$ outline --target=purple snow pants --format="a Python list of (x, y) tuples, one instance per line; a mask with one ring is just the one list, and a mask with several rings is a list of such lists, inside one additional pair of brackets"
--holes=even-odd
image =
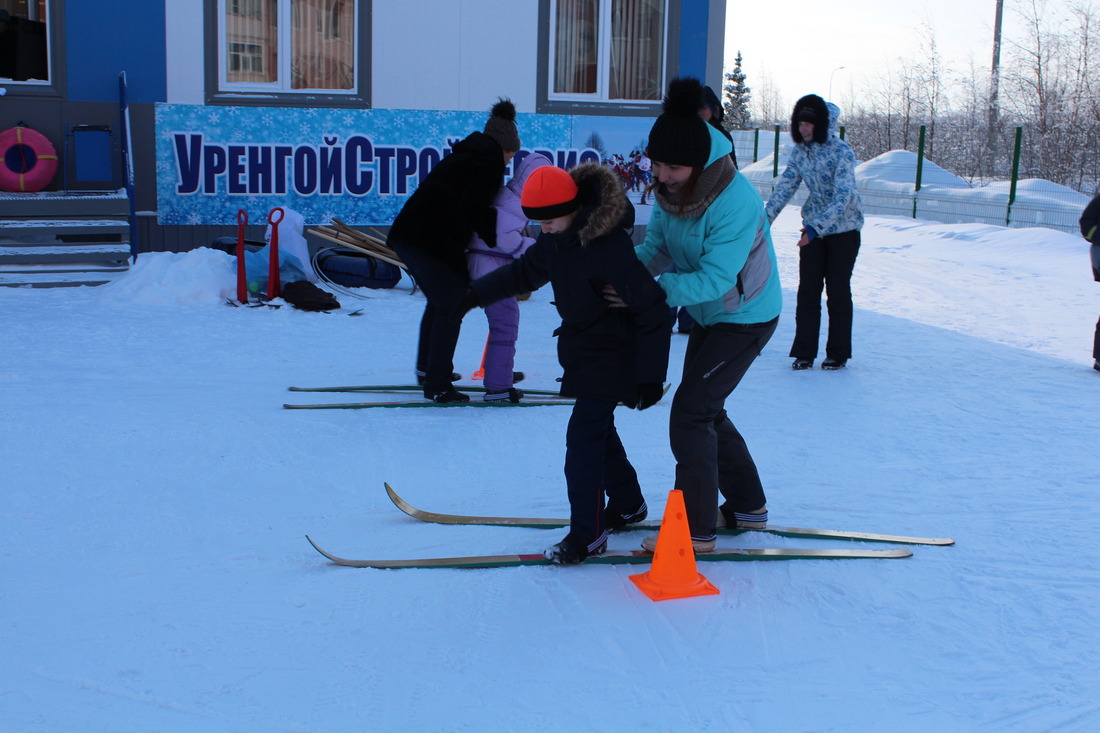
[[(484, 308), (489, 326), (489, 335), (485, 354), (484, 375), (484, 386), (488, 392), (508, 391), (513, 385), (514, 357), (519, 325), (519, 306), (515, 297), (499, 301)], [(467, 253), (467, 261), (471, 280), (476, 279), (513, 261), (509, 255), (498, 254), (493, 252), (473, 251)]]

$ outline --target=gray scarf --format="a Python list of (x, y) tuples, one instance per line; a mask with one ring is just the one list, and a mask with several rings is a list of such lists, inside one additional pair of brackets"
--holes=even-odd
[(660, 206), (669, 214), (676, 217), (691, 218), (701, 215), (722, 191), (732, 182), (736, 169), (728, 155), (724, 155), (702, 171), (697, 181), (691, 198), (681, 209), (678, 195), (669, 193), (663, 184), (656, 189), (655, 196)]

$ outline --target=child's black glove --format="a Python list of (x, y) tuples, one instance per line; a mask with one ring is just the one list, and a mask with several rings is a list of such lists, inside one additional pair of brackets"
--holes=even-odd
[(636, 409), (643, 410), (655, 404), (660, 400), (664, 393), (664, 389), (663, 384), (659, 383), (646, 383), (638, 385), (638, 393), (639, 397)]

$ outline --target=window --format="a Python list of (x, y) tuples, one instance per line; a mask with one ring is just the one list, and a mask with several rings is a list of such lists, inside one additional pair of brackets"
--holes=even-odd
[(4, 83), (25, 83), (29, 85), (50, 85), (51, 79), (50, 0), (0, 0), (0, 80)]
[(228, 57), (227, 64), (230, 75), (242, 80), (251, 76), (263, 79), (263, 46), (259, 44), (254, 44), (235, 42), (229, 42), (228, 47)]
[(328, 100), (335, 105), (364, 106), (369, 77), (367, 63), (369, 49), (363, 48), (369, 36), (369, 0), (208, 0), (208, 10), (214, 10), (217, 24), (207, 23), (208, 30), (217, 40), (215, 54), (207, 53), (208, 99), (213, 102), (228, 101), (237, 104), (251, 100), (270, 104), (274, 98), (288, 104), (295, 104), (295, 96), (314, 104)]
[(547, 99), (551, 101), (608, 103), (623, 102), (659, 102), (663, 95), (666, 57), (667, 0), (550, 0), (549, 79)]

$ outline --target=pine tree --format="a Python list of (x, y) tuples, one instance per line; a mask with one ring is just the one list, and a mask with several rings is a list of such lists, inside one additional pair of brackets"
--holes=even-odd
[(738, 50), (733, 71), (725, 74), (725, 83), (723, 87), (723, 101), (724, 116), (723, 125), (728, 129), (744, 130), (751, 127), (751, 115), (749, 107), (751, 99), (751, 88), (745, 84), (746, 76), (742, 69), (742, 54)]

